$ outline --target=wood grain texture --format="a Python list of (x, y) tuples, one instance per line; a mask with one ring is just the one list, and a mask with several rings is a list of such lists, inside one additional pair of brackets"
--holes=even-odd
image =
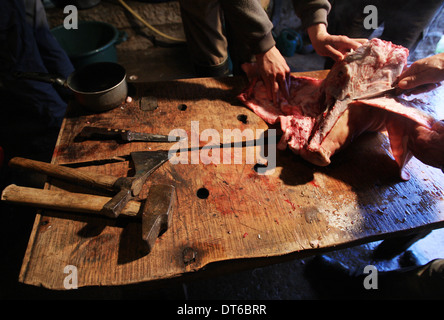
[[(113, 198), (81, 193), (68, 192), (57, 190), (30, 188), (19, 186), (13, 184), (6, 187), (3, 191), (1, 196), (1, 200), (13, 203), (37, 207), (40, 208), (52, 210), (58, 210), (79, 213), (101, 214), (101, 211), (105, 204)], [(121, 209), (123, 210), (119, 213), (124, 216), (135, 217), (140, 216), (141, 202), (135, 201), (130, 201)]]
[[(408, 169), (412, 176), (410, 181), (400, 182), (394, 160), (390, 157), (388, 140), (382, 133), (366, 134), (357, 139), (350, 147), (334, 157), (331, 166), (320, 168), (309, 164), (288, 151), (277, 151), (276, 167), (266, 175), (256, 173), (256, 163), (265, 163), (266, 157), (257, 156), (257, 150), (272, 150), (272, 138), (268, 144), (248, 145), (248, 137), (230, 138), (231, 142), (245, 141), (243, 146), (229, 143), (213, 149), (202, 133), (207, 129), (214, 129), (222, 136), (225, 129), (254, 130), (269, 128), (262, 120), (238, 102), (236, 97), (247, 84), (245, 79), (235, 77), (220, 79), (193, 79), (135, 85), (134, 101), (103, 114), (89, 114), (73, 104), (63, 124), (52, 162), (62, 164), (110, 158), (144, 150), (168, 150), (174, 145), (161, 143), (138, 143), (120, 144), (113, 141), (97, 141), (73, 142), (85, 124), (165, 134), (174, 129), (182, 129), (189, 137), (188, 150), (179, 150), (188, 163), (166, 163), (150, 176), (139, 197), (143, 200), (152, 184), (163, 183), (175, 185), (177, 193), (178, 210), (173, 217), (171, 228), (160, 237), (151, 253), (146, 255), (140, 240), (141, 226), (139, 222), (46, 210), (38, 212), (20, 275), (20, 282), (55, 289), (63, 289), (66, 264), (78, 267), (78, 286), (97, 286), (120, 285), (174, 278), (193, 273), (214, 264), (223, 268), (225, 262), (239, 264), (257, 259), (268, 261), (287, 255), (295, 257), (357, 244), (444, 225), (443, 196), (444, 181), (439, 170), (426, 166), (415, 160), (409, 162)], [(117, 177), (133, 174), (131, 162), (123, 161), (85, 167), (78, 169)], [(52, 179), (46, 188), (71, 192), (94, 192)], [(145, 108), (143, 103), (147, 98), (157, 100), (157, 109)], [(324, 71), (302, 75), (324, 77)], [(192, 121), (198, 121), (199, 131), (191, 129)], [(193, 134), (195, 145), (190, 145)]]

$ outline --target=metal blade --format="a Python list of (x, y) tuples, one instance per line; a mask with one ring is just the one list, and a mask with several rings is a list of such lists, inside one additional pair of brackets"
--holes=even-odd
[(178, 141), (182, 138), (178, 136), (174, 136), (162, 135), (158, 134), (144, 133), (128, 131), (127, 140), (128, 141), (134, 141), (155, 142), (174, 142)]
[(59, 164), (62, 166), (70, 167), (72, 168), (76, 168), (92, 166), (99, 166), (110, 163), (123, 162), (131, 160), (131, 156), (129, 155), (125, 155), (121, 156), (117, 156), (109, 158), (99, 159), (89, 160), (78, 162), (72, 162)]
[(168, 160), (168, 151), (160, 151), (144, 151), (132, 152), (131, 155), (135, 168), (135, 173), (134, 177), (135, 181), (133, 182), (132, 191), (133, 195), (137, 196), (148, 176), (164, 163)]
[(397, 89), (398, 88), (391, 88), (386, 90), (377, 92), (359, 97), (357, 98), (352, 99), (355, 100), (362, 100), (375, 98), (390, 94), (392, 95), (396, 95)]
[(145, 242), (150, 253), (157, 239), (163, 232), (167, 231), (171, 223), (173, 215), (177, 209), (177, 195), (174, 186), (170, 185), (152, 185), (150, 188), (147, 198), (143, 207), (142, 216), (142, 238)]
[(182, 137), (156, 134), (148, 133), (134, 132), (130, 130), (101, 127), (85, 126), (80, 133), (76, 136), (75, 141), (80, 142), (87, 140), (114, 140), (126, 142), (138, 141), (151, 142), (174, 142), (179, 141)]
[(138, 196), (147, 178), (159, 167), (168, 160), (168, 151), (141, 151), (137, 152), (133, 152), (130, 154), (135, 167), (135, 175), (132, 177), (127, 177), (119, 178), (115, 185), (120, 185), (120, 192), (105, 204), (101, 212), (103, 214), (110, 217), (117, 217), (128, 202), (131, 200), (132, 196)]

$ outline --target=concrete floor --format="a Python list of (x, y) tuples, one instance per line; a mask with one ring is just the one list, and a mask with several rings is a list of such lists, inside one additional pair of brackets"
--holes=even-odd
[[(151, 289), (144, 286), (133, 288), (106, 288), (102, 290), (79, 289), (72, 293), (49, 292), (43, 289), (30, 287), (19, 284), (16, 281), (33, 221), (33, 209), (1, 208), (2, 213), (7, 212), (7, 219), (4, 223), (10, 229), (9, 233), (20, 237), (20, 239), (2, 236), (2, 250), (4, 262), (1, 269), (1, 299), (44, 298), (70, 298), (113, 299), (138, 298), (154, 299), (227, 300), (293, 300), (359, 298), (354, 292), (340, 290), (333, 281), (329, 284), (328, 277), (321, 283), (307, 273), (307, 267), (314, 258), (297, 259), (274, 265), (203, 279), (173, 284), (167, 284), (161, 288)], [(119, 62), (127, 68), (128, 74), (138, 81), (154, 81), (188, 77), (192, 77), (189, 60), (184, 47), (170, 48), (152, 48), (141, 51), (137, 58), (119, 51)], [(403, 253), (387, 259), (376, 259), (373, 254), (380, 241), (345, 249), (331, 252), (325, 255), (336, 259), (353, 270), (358, 270), (367, 265), (374, 265), (378, 271), (392, 270), (403, 266)], [(444, 258), (444, 229), (438, 229), (412, 245), (407, 249), (415, 255), (421, 265), (435, 258)], [(412, 55), (415, 60), (431, 54), (443, 34), (444, 12), (442, 9), (425, 37)], [(320, 70), (324, 65), (324, 60), (315, 53), (303, 55), (299, 54), (286, 59), (293, 71)], [(140, 61), (144, 61), (146, 73), (140, 73)], [(392, 298), (402, 298), (402, 292), (400, 295)]]

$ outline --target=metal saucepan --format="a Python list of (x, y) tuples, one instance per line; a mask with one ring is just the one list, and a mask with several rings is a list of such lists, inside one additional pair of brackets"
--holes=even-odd
[(112, 62), (100, 62), (89, 64), (74, 72), (65, 80), (59, 76), (50, 74), (29, 72), (20, 72), (15, 74), (18, 77), (50, 83), (68, 88), (74, 95), (77, 102), (82, 105), (95, 112), (101, 112), (113, 109), (118, 106), (126, 100), (128, 92), (126, 77), (126, 70), (119, 64)]

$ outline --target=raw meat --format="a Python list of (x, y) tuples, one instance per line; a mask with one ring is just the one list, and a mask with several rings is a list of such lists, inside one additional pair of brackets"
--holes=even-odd
[(324, 117), (318, 120), (319, 127), (314, 133), (309, 143), (309, 148), (314, 149), (318, 148), (326, 136), (353, 99), (361, 96), (378, 92), (391, 88), (396, 79), (403, 69), (407, 61), (408, 53), (408, 49), (378, 39), (374, 39), (360, 47), (355, 51), (349, 54), (341, 61), (335, 64), (323, 83), (323, 91), (326, 99), (322, 102), (326, 108), (323, 113)]
[(247, 89), (238, 98), (248, 107), (269, 124), (280, 124), (283, 134), (278, 144), (278, 149), (284, 149), (288, 146), (291, 150), (313, 164), (324, 166), (329, 165), (331, 156), (346, 146), (357, 136), (366, 131), (388, 131), (393, 156), (400, 167), (401, 178), (410, 178), (403, 168), (413, 154), (424, 163), (436, 163), (435, 159), (423, 159), (417, 154), (420, 147), (418, 143), (418, 126), (430, 134), (437, 133), (433, 128), (437, 121), (433, 116), (421, 109), (419, 101), (407, 101), (397, 97), (386, 97), (363, 100), (353, 100), (361, 96), (389, 89), (402, 71), (407, 62), (408, 52), (406, 48), (378, 39), (372, 39), (334, 65), (325, 80), (303, 77), (291, 77), (290, 97), (288, 101), (281, 96), (276, 106), (268, 99), (263, 82), (259, 80), (252, 81)]

